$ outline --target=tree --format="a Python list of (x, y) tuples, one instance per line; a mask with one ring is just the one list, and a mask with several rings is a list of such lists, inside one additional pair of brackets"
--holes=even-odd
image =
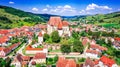
[(78, 33), (74, 31), (72, 33), (72, 37), (76, 39), (80, 38), (79, 37)]
[(73, 50), (74, 52), (78, 52), (82, 53), (84, 49), (84, 47), (80, 41), (79, 40), (75, 40), (73, 44)]
[(55, 64), (58, 60), (58, 56), (57, 54), (54, 58), (54, 59)]
[(67, 53), (68, 55), (71, 51), (71, 49), (70, 45), (61, 45), (61, 49), (62, 53)]
[(45, 33), (43, 37), (43, 40), (46, 41), (48, 40), (50, 36), (49, 35)]
[(36, 64), (36, 67), (41, 67), (41, 64)]
[(52, 31), (51, 37), (53, 42), (57, 43), (60, 42), (60, 37), (58, 33), (58, 31), (54, 31), (53, 33)]

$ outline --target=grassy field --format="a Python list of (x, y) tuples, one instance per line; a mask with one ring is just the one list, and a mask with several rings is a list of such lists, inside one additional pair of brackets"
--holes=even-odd
[(60, 48), (59, 50), (53, 50), (49, 52), (61, 52)]
[(113, 28), (120, 29), (120, 24), (116, 23), (97, 23), (94, 25), (104, 26), (102, 27), (109, 28)]

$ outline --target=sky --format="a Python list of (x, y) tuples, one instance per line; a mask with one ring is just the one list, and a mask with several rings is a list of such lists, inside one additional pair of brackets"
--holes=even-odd
[(100, 14), (104, 14), (113, 12), (120, 11), (120, 0), (0, 0), (0, 5), (8, 6), (22, 10), (28, 12), (30, 12), (38, 14), (51, 14), (65, 16), (83, 15), (89, 15)]

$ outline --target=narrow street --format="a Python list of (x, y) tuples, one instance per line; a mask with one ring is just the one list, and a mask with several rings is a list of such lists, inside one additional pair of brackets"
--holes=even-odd
[(23, 55), (24, 55), (22, 52), (22, 51), (25, 47), (26, 46), (27, 46), (25, 42), (24, 45), (15, 53), (19, 53)]

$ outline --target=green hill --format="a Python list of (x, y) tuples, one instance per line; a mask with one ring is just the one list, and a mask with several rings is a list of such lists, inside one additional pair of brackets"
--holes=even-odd
[(38, 16), (34, 14), (22, 11), (23, 10), (16, 9), (11, 7), (3, 6), (0, 5), (0, 30), (2, 28), (3, 29), (7, 29), (16, 27), (20, 27), (24, 25), (30, 26), (33, 25), (40, 23), (47, 22), (45, 21), (45, 17), (43, 18), (42, 16)]
[(79, 17), (79, 16), (73, 19), (80, 22), (86, 23), (86, 22), (90, 24), (94, 24), (106, 27), (107, 28), (113, 28), (120, 29), (120, 12), (115, 12), (107, 14), (102, 14), (90, 15), (82, 17)]

